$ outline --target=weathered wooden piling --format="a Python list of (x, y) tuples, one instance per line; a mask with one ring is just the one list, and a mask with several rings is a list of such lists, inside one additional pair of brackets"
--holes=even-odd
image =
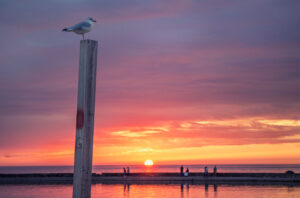
[(92, 168), (93, 143), (94, 123), (95, 101), (96, 82), (97, 64), (97, 52), (98, 42), (93, 40), (81, 40), (80, 43), (79, 76), (78, 83), (77, 112), (76, 123), (75, 155), (74, 164), (73, 189), (73, 198), (90, 198), (91, 194)]

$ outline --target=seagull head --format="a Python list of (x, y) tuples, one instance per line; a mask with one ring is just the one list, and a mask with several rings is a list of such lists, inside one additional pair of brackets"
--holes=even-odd
[(93, 22), (95, 22), (97, 21), (92, 18), (93, 17), (88, 17), (87, 20), (89, 20)]

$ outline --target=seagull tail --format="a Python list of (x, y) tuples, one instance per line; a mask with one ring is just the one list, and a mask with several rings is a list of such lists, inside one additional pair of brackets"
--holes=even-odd
[(64, 28), (63, 30), (62, 28), (62, 31), (69, 32), (73, 31), (72, 30), (68, 28)]

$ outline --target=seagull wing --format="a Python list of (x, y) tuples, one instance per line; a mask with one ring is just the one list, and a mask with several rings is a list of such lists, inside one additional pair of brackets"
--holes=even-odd
[(85, 21), (80, 23), (79, 23), (67, 29), (69, 29), (73, 31), (77, 31), (75, 30), (80, 31), (90, 30), (91, 26), (91, 24)]

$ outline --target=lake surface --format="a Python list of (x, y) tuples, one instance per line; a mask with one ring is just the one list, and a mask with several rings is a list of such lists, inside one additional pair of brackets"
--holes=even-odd
[[(126, 198), (130, 197), (153, 198), (194, 198), (198, 197), (213, 198), (239, 198), (243, 197), (252, 198), (296, 198), (300, 197), (300, 187), (286, 186), (251, 186), (243, 185), (239, 186), (223, 185), (186, 185), (188, 184), (156, 185), (151, 184), (143, 185), (138, 185), (134, 184), (130, 185), (118, 184), (97, 184), (92, 186), (92, 198)], [(0, 197), (7, 198), (72, 198), (72, 185), (0, 185)]]
[[(96, 184), (92, 186), (92, 198), (126, 198), (131, 197), (152, 198), (156, 197), (169, 198), (177, 198), (175, 197), (186, 198), (202, 197), (209, 198), (238, 198), (242, 197), (253, 198), (296, 198), (300, 197), (300, 186), (268, 185), (219, 185), (187, 184), (146, 184), (142, 185), (134, 184), (129, 185), (125, 184)], [(72, 198), (72, 185), (0, 185), (0, 198)], [(292, 170), (296, 173), (300, 173), (300, 165), (271, 165), (254, 164), (250, 165), (217, 165), (219, 172), (238, 172), (277, 173), (283, 173), (288, 170)], [(29, 166), (21, 167), (0, 167), (0, 173), (69, 173), (73, 172), (73, 166)], [(135, 165), (136, 166), (129, 165), (131, 172), (179, 172), (180, 165), (156, 165), (151, 168), (146, 168), (145, 166)], [(93, 166), (93, 172), (99, 173), (112, 172), (122, 172), (127, 165), (100, 165), (98, 166)], [(210, 173), (215, 165), (184, 165), (185, 168), (189, 168), (191, 172), (203, 172), (205, 166), (208, 166)]]
[[(283, 173), (288, 170), (292, 170), (296, 173), (300, 173), (300, 164), (270, 165), (262, 164), (240, 165), (236, 165), (217, 165), (218, 172), (229, 172), (236, 173), (234, 172), (246, 173), (244, 172), (253, 173)], [(153, 167), (147, 168), (142, 165), (129, 165), (131, 166), (126, 165), (120, 166), (122, 165), (97, 165), (93, 167), (93, 173), (104, 173), (111, 172), (109, 173), (123, 172), (123, 167), (130, 167), (130, 172), (179, 172), (180, 166), (182, 165), (154, 165)], [(0, 173), (73, 173), (73, 166), (29, 166), (7, 167), (0, 167)], [(208, 166), (210, 173), (213, 169), (214, 165), (184, 165), (185, 168), (189, 168), (190, 172), (203, 172), (205, 166)]]

